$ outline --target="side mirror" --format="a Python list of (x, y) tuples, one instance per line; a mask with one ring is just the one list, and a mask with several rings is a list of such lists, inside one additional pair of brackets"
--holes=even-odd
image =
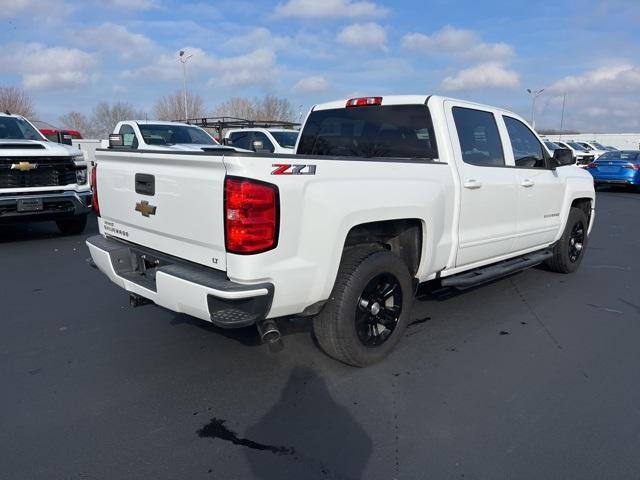
[(124, 139), (122, 134), (110, 134), (109, 137), (109, 148), (122, 148), (124, 145)]
[(561, 148), (554, 150), (553, 154), (553, 158), (555, 166), (559, 167), (564, 166), (571, 165), (575, 163), (573, 156), (572, 151), (568, 149)]
[(262, 151), (264, 149), (264, 145), (262, 141), (260, 140), (254, 140), (252, 143), (252, 149), (256, 152)]
[(232, 145), (233, 142), (232, 141), (230, 138), (223, 138), (221, 142), (224, 145), (228, 145), (226, 146)]

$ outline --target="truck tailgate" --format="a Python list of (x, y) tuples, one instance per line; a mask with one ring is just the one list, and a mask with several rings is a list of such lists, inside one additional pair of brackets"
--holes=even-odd
[(98, 192), (101, 214), (100, 225), (102, 233), (210, 267), (226, 271), (223, 206), (225, 168), (222, 155), (212, 154), (201, 155), (173, 153), (147, 153), (98, 151), (96, 155)]

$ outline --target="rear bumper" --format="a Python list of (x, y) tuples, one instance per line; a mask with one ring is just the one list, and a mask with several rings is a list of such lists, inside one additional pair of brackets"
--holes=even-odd
[[(31, 192), (27, 194), (21, 194), (0, 195), (0, 223), (10, 223), (24, 221), (45, 221), (62, 219), (89, 213), (91, 209), (92, 195), (91, 191), (78, 192), (72, 191), (63, 191), (54, 193), (42, 192), (44, 193)], [(42, 199), (43, 206), (43, 210), (39, 211), (23, 212), (18, 212), (17, 208), (19, 200), (24, 200), (26, 199)]]
[[(94, 264), (113, 282), (130, 293), (141, 296), (160, 306), (179, 313), (185, 313), (225, 328), (235, 328), (250, 325), (265, 318), (271, 306), (274, 289), (273, 284), (265, 283), (250, 285), (241, 284), (230, 281), (224, 272), (208, 268), (119, 240), (98, 235), (86, 239)], [(149, 263), (157, 262), (157, 267), (149, 268)]]

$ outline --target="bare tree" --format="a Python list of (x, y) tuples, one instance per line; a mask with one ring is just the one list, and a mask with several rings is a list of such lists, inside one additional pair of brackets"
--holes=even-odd
[(67, 128), (76, 130), (82, 133), (83, 136), (87, 138), (93, 138), (98, 136), (96, 131), (89, 118), (82, 113), (76, 111), (72, 111), (60, 117), (60, 123)]
[(278, 97), (271, 95), (267, 95), (260, 100), (256, 100), (258, 120), (268, 120), (293, 121), (295, 114), (291, 104), (288, 99)]
[[(184, 92), (179, 90), (174, 93), (164, 96), (156, 102), (153, 109), (155, 118), (159, 120), (175, 120), (184, 119), (185, 115), (184, 102)], [(190, 118), (198, 118), (206, 116), (204, 104), (202, 97), (187, 90), (187, 100), (188, 114)]]
[(118, 122), (125, 120), (141, 119), (146, 118), (146, 114), (135, 109), (131, 104), (124, 102), (115, 102), (110, 104), (109, 102), (101, 102), (94, 108), (91, 120), (91, 124), (95, 131), (97, 137), (101, 138), (105, 138), (111, 133)]
[(215, 116), (229, 116), (242, 118), (250, 120), (270, 120), (293, 121), (295, 114), (289, 100), (271, 95), (267, 95), (261, 99), (257, 98), (250, 99), (239, 97), (234, 97), (219, 105), (215, 110)]
[(233, 97), (228, 100), (218, 105), (215, 110), (214, 115), (217, 116), (226, 116), (247, 119), (256, 119), (256, 113), (255, 102), (250, 99), (238, 97)]
[(21, 89), (14, 87), (0, 87), (0, 111), (4, 112), (6, 111), (24, 116), (29, 118), (35, 116), (35, 113), (32, 98)]

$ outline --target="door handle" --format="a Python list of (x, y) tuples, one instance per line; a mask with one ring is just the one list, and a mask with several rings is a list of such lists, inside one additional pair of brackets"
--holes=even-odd
[(532, 187), (536, 184), (534, 182), (529, 179), (526, 179), (521, 182), (521, 186), (528, 188)]
[(463, 183), (464, 188), (471, 189), (478, 189), (482, 187), (482, 183), (481, 182), (474, 179), (470, 179)]

